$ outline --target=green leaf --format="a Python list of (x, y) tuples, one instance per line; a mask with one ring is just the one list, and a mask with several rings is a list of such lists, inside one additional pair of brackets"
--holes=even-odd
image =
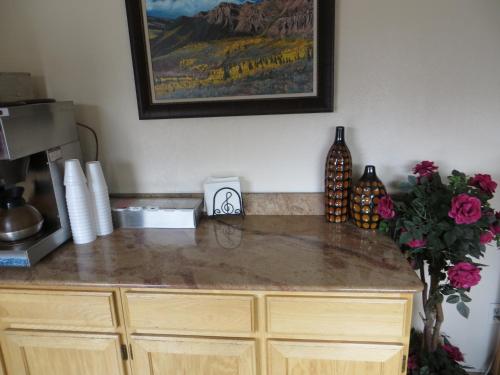
[(471, 261), (468, 263), (471, 263), (475, 265), (477, 267), (490, 267), (486, 264), (479, 263)]
[(455, 293), (455, 290), (451, 287), (448, 285), (446, 285), (441, 288), (441, 293), (444, 295), (450, 295)]
[(452, 227), (453, 226), (449, 223), (445, 221), (444, 221), (437, 223), (437, 228), (443, 231), (446, 231), (451, 229)]
[(463, 295), (462, 293), (461, 298), (462, 301), (468, 303), (466, 302), (470, 302), (473, 300), (470, 297), (464, 294)]
[(415, 223), (413, 221), (409, 220), (404, 220), (403, 223), (404, 227), (408, 230), (412, 230), (415, 226)]
[(451, 304), (455, 304), (459, 302), (460, 301), (460, 297), (457, 295), (451, 295), (446, 299), (446, 303), (447, 302)]
[(417, 184), (417, 178), (415, 176), (411, 175), (409, 175), (408, 178), (408, 183), (412, 186), (418, 185)]
[(407, 182), (401, 182), (399, 185), (399, 190), (400, 190), (404, 192), (409, 193), (412, 189), (413, 187), (414, 186)]
[(460, 178), (465, 180), (466, 176), (464, 173), (454, 169), (453, 171), (452, 169), (452, 176), (460, 177)]
[(399, 242), (401, 244), (405, 244), (412, 240), (413, 239), (413, 235), (409, 232), (403, 232), (400, 237)]
[(448, 247), (451, 247), (457, 239), (456, 231), (452, 230), (450, 231), (449, 231), (444, 234), (444, 238), (445, 242)]
[(463, 302), (461, 302), (456, 305), (457, 309), (460, 314), (467, 319), (469, 317), (470, 311), (469, 307)]
[(474, 230), (471, 228), (464, 228), (463, 231), (463, 235), (465, 239), (469, 240), (473, 240), (474, 238)]
[(486, 218), (488, 225), (495, 223), (496, 219), (497, 218), (493, 215), (490, 215), (486, 216)]
[(385, 221), (381, 221), (379, 227), (379, 231), (384, 233), (388, 233), (390, 228), (389, 229), (389, 224), (384, 220)]

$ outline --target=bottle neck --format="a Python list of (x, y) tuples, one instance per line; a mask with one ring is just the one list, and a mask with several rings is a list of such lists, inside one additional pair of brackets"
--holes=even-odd
[(377, 178), (375, 166), (371, 165), (367, 165), (365, 168), (363, 176), (363, 178), (374, 179), (376, 179)]
[(335, 142), (335, 143), (340, 144), (346, 143), (345, 142), (345, 128), (340, 126), (338, 127), (336, 127)]

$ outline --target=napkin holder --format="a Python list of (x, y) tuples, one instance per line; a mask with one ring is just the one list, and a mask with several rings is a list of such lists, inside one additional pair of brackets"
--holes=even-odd
[(238, 177), (229, 177), (227, 178), (208, 178), (204, 184), (206, 212), (208, 216), (229, 215), (244, 215), (244, 209), (241, 191), (240, 181)]

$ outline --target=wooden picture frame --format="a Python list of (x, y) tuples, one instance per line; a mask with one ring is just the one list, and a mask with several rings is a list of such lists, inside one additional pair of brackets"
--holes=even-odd
[[(159, 90), (167, 95), (177, 95), (185, 89), (171, 89), (171, 77), (160, 75), (152, 68), (151, 37), (150, 18), (146, 15), (145, 6), (147, 0), (125, 0), (128, 22), (139, 116), (140, 119), (154, 119), (200, 117), (258, 115), (327, 112), (333, 112), (334, 78), (334, 44), (335, 0), (304, 0), (305, 3), (312, 2), (314, 7), (314, 55), (312, 59), (314, 66), (314, 74), (307, 70), (308, 75), (313, 81), (314, 91), (303, 93), (288, 93), (267, 95), (250, 95), (245, 97), (231, 96), (221, 98), (195, 97), (158, 101), (154, 97)], [(268, 68), (269, 64), (280, 63), (274, 58), (259, 60), (256, 66), (260, 69)], [(285, 60), (288, 67), (306, 58), (302, 50), (297, 49), (296, 59)], [(228, 70), (233, 74), (234, 65), (228, 68), (224, 65), (224, 76), (218, 82), (225, 78)], [(247, 5), (251, 2), (260, 3), (277, 0), (247, 0)], [(196, 87), (201, 90), (206, 88), (200, 84)], [(273, 84), (273, 89), (280, 88), (279, 84)], [(312, 53), (308, 52), (307, 59), (311, 60)], [(244, 74), (239, 66), (237, 74)], [(229, 48), (227, 54), (234, 53)], [(239, 88), (230, 86), (234, 91)], [(312, 84), (303, 84), (310, 88)], [(292, 74), (286, 77), (292, 77), (296, 77)], [(282, 87), (289, 87), (288, 83)], [(211, 90), (217, 86), (210, 86)], [(148, 30), (148, 39), (145, 38)], [(305, 67), (301, 71), (306, 72)], [(285, 77), (283, 73), (280, 77)]]

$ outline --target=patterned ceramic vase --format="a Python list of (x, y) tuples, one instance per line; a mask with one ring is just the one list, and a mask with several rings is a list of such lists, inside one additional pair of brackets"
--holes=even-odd
[(350, 152), (345, 142), (344, 135), (344, 127), (337, 127), (335, 141), (329, 151), (326, 162), (325, 173), (325, 210), (326, 220), (329, 222), (341, 223), (347, 221), (348, 216), (349, 196), (352, 184), (352, 161)]
[(377, 178), (375, 167), (370, 165), (365, 167), (364, 174), (353, 189), (350, 206), (351, 210), (350, 211), (351, 216), (358, 227), (366, 229), (377, 229), (379, 225), (380, 217), (378, 214), (378, 205), (380, 198), (386, 194), (386, 190), (384, 184)]

